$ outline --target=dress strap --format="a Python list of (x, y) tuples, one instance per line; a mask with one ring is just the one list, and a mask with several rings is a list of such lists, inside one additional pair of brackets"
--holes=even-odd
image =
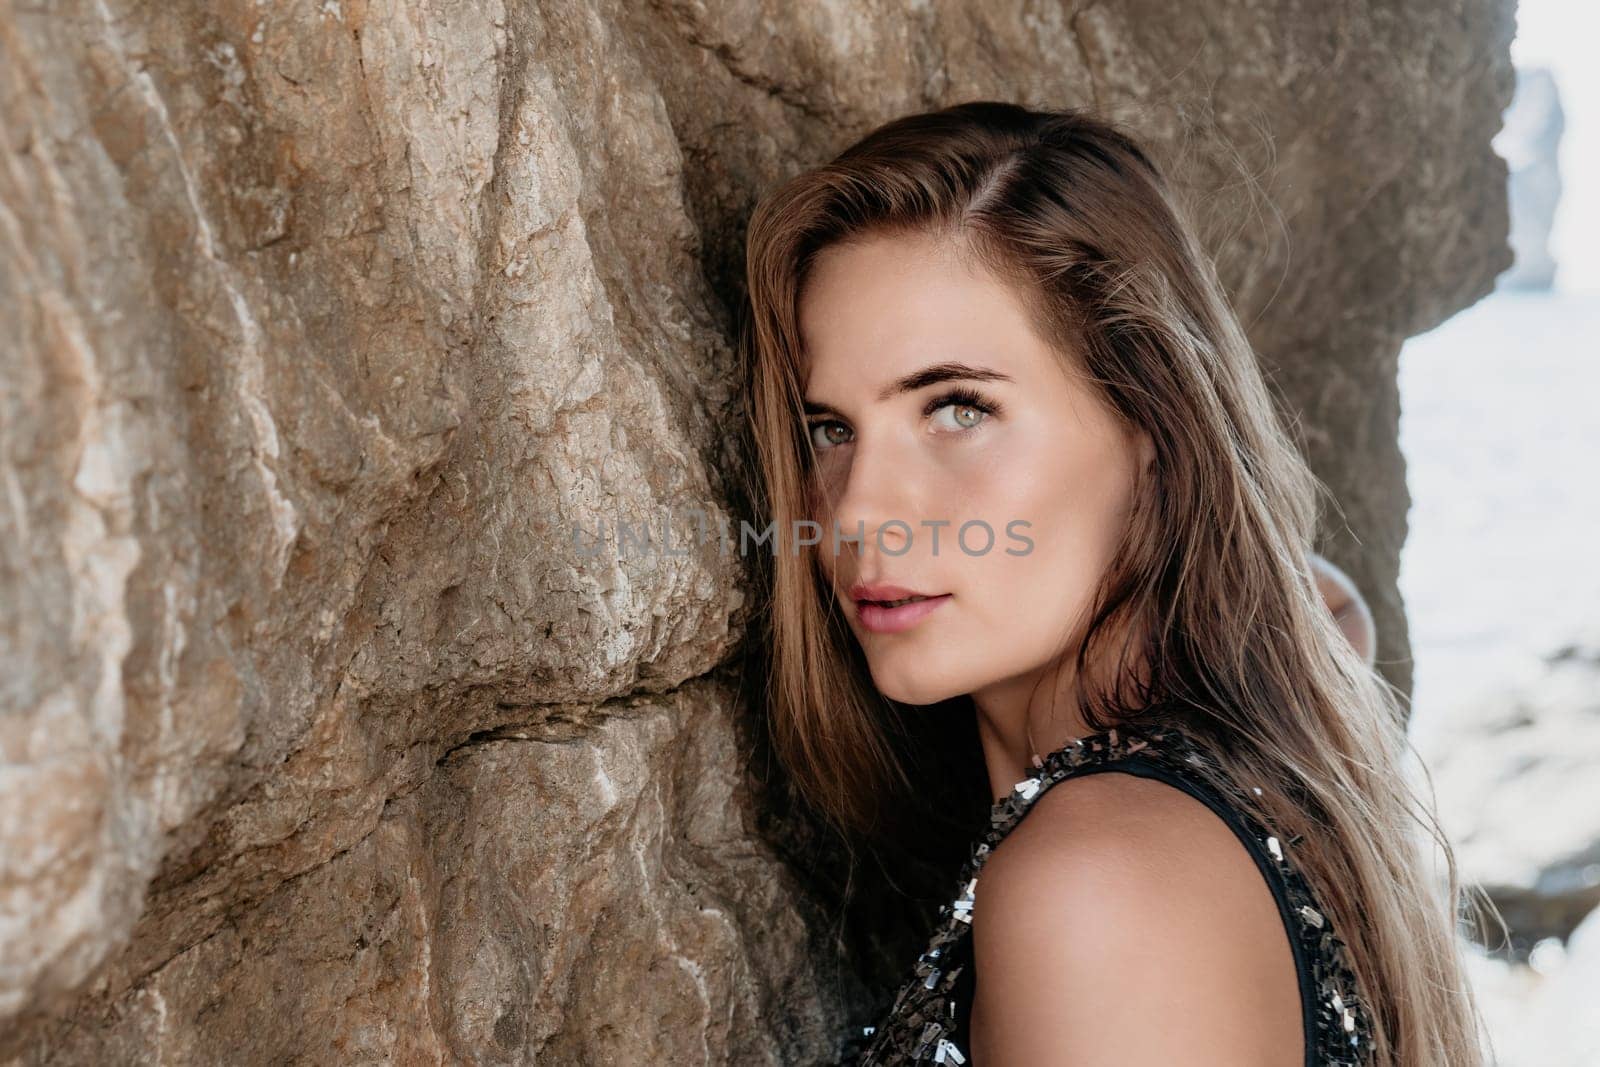
[(1117, 770), (1165, 782), (1203, 802), (1231, 828), (1252, 857), (1272, 891), (1291, 943), (1301, 996), (1307, 1067), (1361, 1067), (1370, 1062), (1372, 1047), (1370, 1022), (1340, 941), (1287, 853), (1298, 837), (1283, 843), (1230, 794), (1240, 790), (1199, 741), (1177, 726), (1114, 728), (1078, 738), (1044, 757), (1034, 757), (1034, 772), (992, 805), (989, 828), (978, 838), (959, 877), (957, 898), (941, 907), (933, 934), (881, 1026), (868, 1028), (861, 1038), (868, 1046), (840, 1062), (865, 1065), (927, 1062), (960, 1064), (970, 1025), (970, 1009), (975, 980), (969, 933), (977, 883), (985, 860), (1044, 794), (1064, 779)]

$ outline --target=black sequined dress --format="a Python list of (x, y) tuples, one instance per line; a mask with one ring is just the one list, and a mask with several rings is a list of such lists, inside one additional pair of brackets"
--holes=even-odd
[(1196, 738), (1176, 725), (1156, 727), (1111, 729), (1080, 738), (1045, 757), (1035, 757), (1035, 776), (1018, 783), (1010, 794), (992, 807), (990, 826), (977, 841), (959, 879), (957, 900), (941, 907), (934, 934), (883, 1020), (851, 1038), (839, 1064), (851, 1067), (929, 1063), (961, 1066), (969, 1061), (969, 1021), (974, 986), (970, 926), (977, 880), (985, 859), (1050, 787), (1070, 777), (1111, 770), (1164, 781), (1203, 801), (1230, 826), (1249, 851), (1276, 898), (1291, 943), (1301, 996), (1307, 1067), (1369, 1067), (1372, 1061), (1371, 1025), (1366, 1006), (1360, 1001), (1345, 949), (1292, 860), (1291, 850), (1298, 838), (1281, 842), (1214, 784), (1224, 773)]

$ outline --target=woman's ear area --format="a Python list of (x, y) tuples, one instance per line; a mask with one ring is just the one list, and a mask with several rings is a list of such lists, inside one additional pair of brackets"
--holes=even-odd
[(1134, 430), (1136, 448), (1140, 472), (1147, 475), (1156, 455), (1156, 451), (1153, 438), (1149, 431), (1143, 427), (1136, 426)]

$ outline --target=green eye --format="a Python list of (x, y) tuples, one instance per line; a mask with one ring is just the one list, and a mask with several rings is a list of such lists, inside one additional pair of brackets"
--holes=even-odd
[[(931, 400), (925, 409), (925, 416), (941, 416), (941, 429), (953, 432), (967, 431), (981, 425), (986, 419), (998, 413), (1001, 408), (969, 388), (955, 388)], [(953, 415), (948, 419), (943, 418), (945, 411), (950, 411)]]
[(979, 425), (989, 414), (978, 407), (969, 404), (949, 403), (938, 409), (939, 415), (947, 411), (952, 412), (951, 421), (954, 425), (946, 424), (949, 428), (956, 430), (969, 429)]

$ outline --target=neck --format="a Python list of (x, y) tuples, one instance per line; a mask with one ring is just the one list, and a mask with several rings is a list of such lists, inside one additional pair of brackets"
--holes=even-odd
[[(1077, 739), (1098, 731), (1081, 717), (1075, 695), (1075, 650), (1067, 650), (1042, 668), (989, 685), (971, 693), (977, 716), (977, 725), (992, 795), (998, 802), (1013, 790), (1016, 783), (1034, 775), (1033, 755), (1045, 756)], [(1141, 652), (1134, 655), (1133, 674), (1148, 685), (1148, 666)], [(1132, 682), (1133, 675), (1118, 680)]]
[(979, 736), (992, 795), (997, 802), (1013, 790), (1016, 783), (1036, 773), (1031, 757), (1048, 753), (1094, 731), (1080, 716), (1069, 683), (1062, 683), (1063, 661), (1032, 673), (993, 684), (972, 694)]

